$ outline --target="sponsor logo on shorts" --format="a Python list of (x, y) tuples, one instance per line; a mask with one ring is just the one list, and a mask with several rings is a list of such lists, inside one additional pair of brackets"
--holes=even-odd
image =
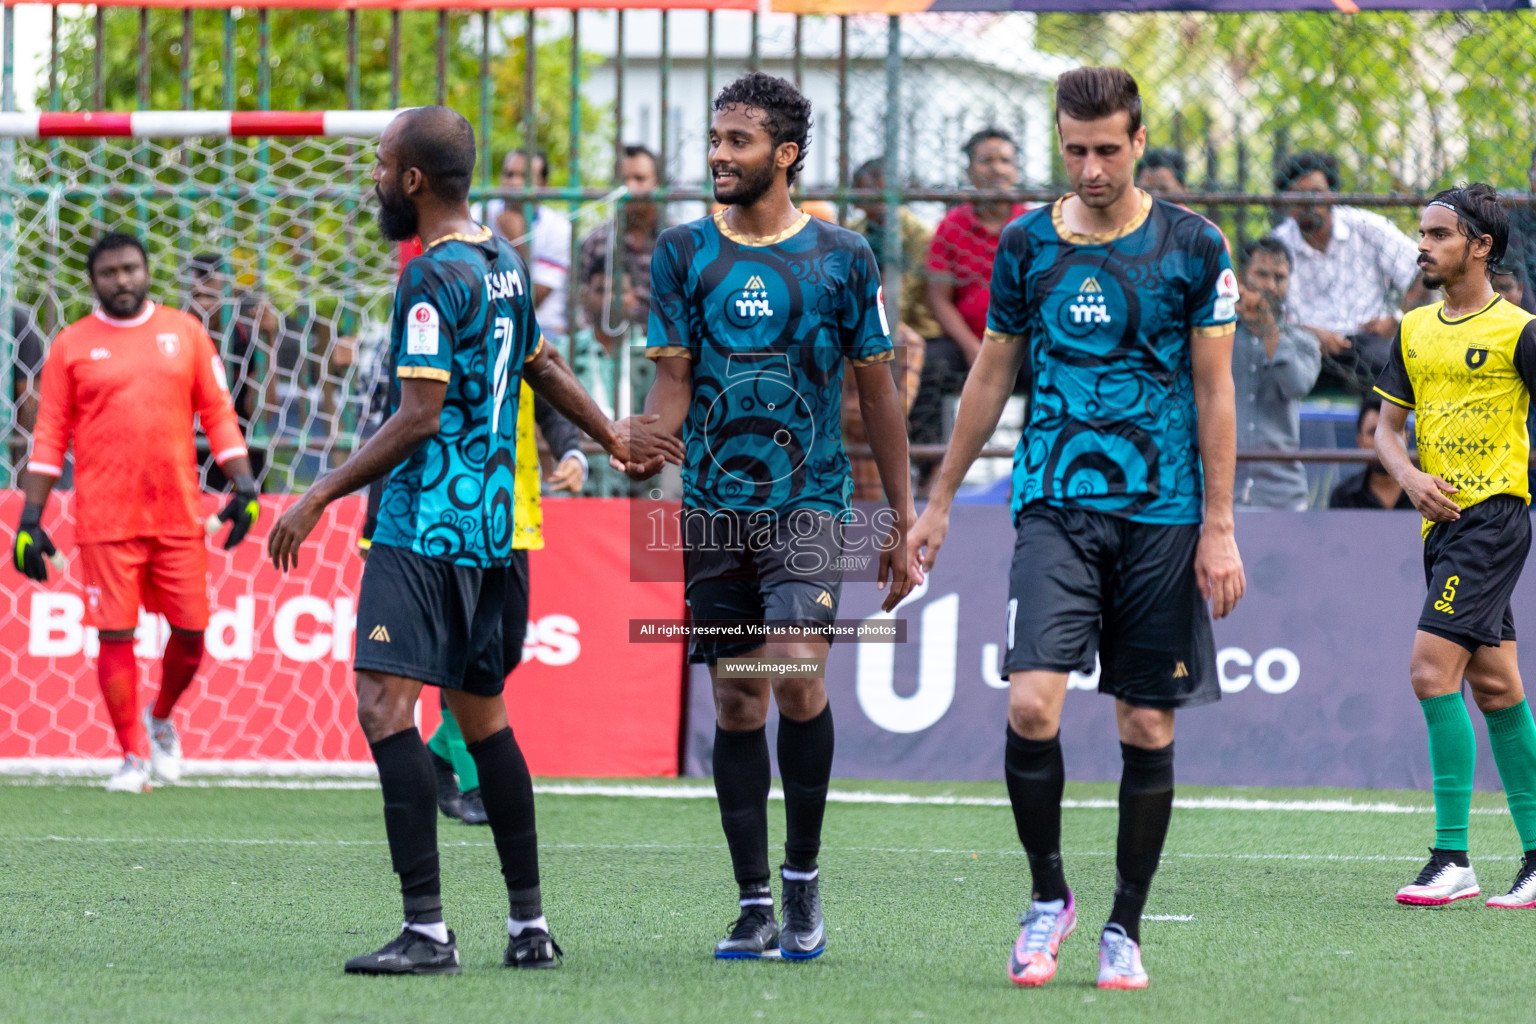
[(384, 625), (380, 624), (375, 626), (370, 632), (368, 638), (372, 641), (387, 643), (391, 642), (390, 636), (387, 629)]
[(1434, 604), (1435, 609), (1449, 615), (1454, 615), (1452, 604), (1456, 595), (1456, 589), (1460, 584), (1459, 575), (1451, 575), (1446, 580), (1441, 597)]
[(1178, 661), (1175, 665), (1173, 675), (1173, 679), (1181, 679), (1190, 677), (1185, 661)]
[(830, 594), (826, 591), (821, 591), (815, 599), (816, 603), (830, 609), (834, 606)]

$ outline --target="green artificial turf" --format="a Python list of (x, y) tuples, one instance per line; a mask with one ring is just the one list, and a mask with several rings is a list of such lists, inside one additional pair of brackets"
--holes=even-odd
[[(1065, 857), (1082, 924), (1064, 946), (1059, 976), (1043, 990), (1017, 990), (1004, 970), (1029, 884), (1007, 807), (835, 803), (829, 808), (822, 861), (828, 952), (816, 962), (714, 962), (709, 952), (735, 916), (735, 894), (714, 800), (541, 794), (538, 801), (545, 908), (567, 960), (560, 971), (517, 973), (501, 969), (506, 902), (488, 830), (439, 819), (446, 915), (461, 944), (462, 976), (385, 979), (343, 976), (342, 961), (385, 943), (400, 926), (377, 789), (163, 788), (143, 797), (109, 796), (97, 784), (0, 784), (0, 1020), (82, 1022), (654, 1021), (658, 1022), (1051, 1021), (1426, 1021), (1531, 1019), (1527, 974), (1536, 912), (1487, 910), (1478, 899), (1431, 911), (1395, 906), (1391, 893), (1417, 873), (1432, 835), (1431, 814), (1180, 808), (1146, 914), (1192, 917), (1142, 924), (1151, 989), (1134, 994), (1095, 990), (1096, 935), (1110, 907), (1117, 812), (1109, 808), (1067, 809), (1063, 820)], [(1517, 865), (1518, 843), (1508, 815), (1483, 813), (1472, 818), (1472, 852), (1485, 893), (1505, 891)], [(1429, 803), (1428, 794), (1336, 791), (1245, 791), (1180, 788), (1180, 799), (1212, 797)], [(1002, 785), (840, 784), (835, 789), (1003, 798)], [(1069, 799), (1113, 799), (1113, 786), (1069, 785)], [(782, 803), (770, 806), (774, 843), (782, 843)], [(1500, 808), (1498, 795), (1478, 794), (1478, 807)]]

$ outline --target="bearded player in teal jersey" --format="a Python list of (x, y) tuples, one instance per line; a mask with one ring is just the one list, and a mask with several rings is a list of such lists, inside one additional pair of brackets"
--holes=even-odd
[(299, 547), (328, 503), (388, 474), (360, 591), (355, 661), (359, 720), (378, 768), (392, 863), (400, 879), (405, 922), (399, 935), (379, 950), (347, 961), (348, 974), (458, 974), (456, 940), (443, 921), (437, 844), (434, 768), (414, 722), (413, 710), (423, 684), (441, 687), (480, 772), (482, 795), (509, 896), (507, 967), (554, 968), (560, 951), (550, 934), (541, 905), (532, 783), (503, 705), (503, 618), (512, 581), (513, 501), (519, 390), (522, 379), (619, 459), (680, 461), (682, 446), (649, 416), (611, 423), (597, 408), (539, 332), (526, 268), (511, 246), (472, 220), (466, 199), (475, 164), (474, 134), (467, 120), (445, 106), (410, 109), (392, 121), (381, 138), (375, 172), (381, 233), (392, 241), (421, 237), (425, 251), (405, 268), (392, 314), (390, 364), (401, 386), (384, 424), (345, 464), (322, 477), (280, 519), (269, 537), (269, 553), (280, 572), (297, 566)]
[(1220, 698), (1210, 619), (1230, 613), (1246, 587), (1234, 535), (1235, 407), (1230, 365), (1237, 291), (1224, 239), (1214, 226), (1185, 208), (1154, 199), (1131, 183), (1146, 138), (1137, 83), (1119, 68), (1081, 68), (1060, 76), (1055, 100), (1061, 153), (1075, 193), (1020, 217), (1003, 230), (994, 268), (988, 330), (964, 390), (954, 434), (931, 499), (908, 543), (926, 547), (925, 567), (931, 567), (947, 530), (950, 501), (996, 422), (1022, 361), (1031, 359), (1034, 380), (1027, 425), (1015, 455), (1012, 507), (1017, 535), (1010, 576), (1005, 672), (1011, 682), (1004, 768), (1017, 831), (1030, 863), (1034, 892), (1009, 964), (1010, 979), (1022, 986), (1041, 986), (1056, 972), (1058, 947), (1076, 926), (1076, 905), (1062, 867), (1060, 833), (1064, 773), (1059, 726), (1070, 670), (1091, 671), (1099, 654), (1100, 692), (1114, 695), (1123, 759), (1114, 905), (1100, 940), (1099, 988), (1143, 988), (1149, 982), (1140, 955), (1139, 923), (1172, 813), (1174, 711)]
[[(833, 752), (832, 718), (822, 678), (728, 674), (719, 659), (773, 657), (825, 658), (841, 590), (841, 560), (852, 480), (839, 428), (843, 363), (852, 364), (863, 415), (890, 508), (880, 548), (879, 580), (891, 582), (884, 606), (889, 611), (912, 587), (903, 538), (912, 518), (904, 417), (890, 369), (893, 356), (874, 256), (862, 236), (797, 211), (788, 192), (803, 162), (809, 140), (810, 104), (789, 82), (757, 72), (728, 85), (715, 100), (709, 152), (715, 195), (726, 210), (661, 234), (652, 262), (652, 300), (647, 353), (657, 363), (657, 378), (645, 406), (685, 439), (683, 522), (685, 595), (694, 621), (744, 630), (726, 639), (694, 640), (691, 660), (710, 664), (717, 716), (713, 762), (720, 812), (739, 889), (739, 917), (715, 950), (717, 959), (815, 958), (825, 949), (817, 857)], [(771, 693), (780, 711), (777, 747), (785, 797), (786, 829), (782, 925), (775, 919), (770, 882), (767, 817), (770, 765), (765, 727)], [(651, 466), (630, 466), (631, 476), (644, 476)]]

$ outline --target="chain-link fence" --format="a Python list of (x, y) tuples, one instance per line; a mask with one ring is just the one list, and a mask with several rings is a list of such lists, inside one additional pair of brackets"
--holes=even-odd
[[(632, 347), (643, 324), (645, 244), (659, 226), (703, 213), (709, 98), (739, 73), (758, 67), (798, 82), (816, 107), (802, 195), (842, 222), (868, 228), (899, 203), (901, 231), (868, 231), (887, 265), (890, 299), (920, 337), (946, 334), (928, 299), (926, 235), (960, 203), (987, 216), (1058, 197), (1067, 186), (1054, 135), (1052, 103), (1056, 75), (1082, 63), (1121, 64), (1140, 80), (1152, 157), (1147, 186), (1176, 193), (1223, 228), (1239, 257), (1247, 244), (1277, 229), (1291, 259), (1290, 291), (1277, 316), (1315, 331), (1323, 368), (1302, 426), (1305, 448), (1351, 443), (1354, 396), (1370, 378), (1395, 311), (1423, 298), (1413, 287), (1412, 237), (1424, 195), (1459, 180), (1487, 180), (1509, 195), (1519, 243), (1530, 236), (1531, 107), (1536, 99), (1536, 14), (961, 14), (823, 17), (692, 11), (565, 11), (490, 13), (102, 8), (55, 15), (33, 103), (42, 109), (385, 108), (442, 100), (465, 112), (485, 141), (475, 201), (504, 200), (534, 244), (559, 248), (537, 254), (570, 272), (560, 303), (567, 353), (606, 388), (612, 411), (632, 407), (645, 379), (642, 362), (598, 352), (615, 335)], [(370, 355), (384, 334), (396, 258), (372, 225), (369, 140), (89, 140), (6, 142), (0, 150), (0, 301), (16, 311), (0, 325), (0, 354), (13, 379), (3, 411), (12, 467), (26, 449), (38, 360), (55, 330), (90, 307), (82, 255), (103, 230), (133, 230), (150, 246), (157, 297), (202, 312), (223, 348), (236, 398), (272, 491), (300, 487), (351, 448), (373, 376)], [(1516, 246), (1508, 296), (1530, 304), (1536, 247)], [(963, 148), (983, 128), (1006, 137), (1007, 158), (981, 167)], [(649, 159), (630, 145), (654, 153), (654, 195), (614, 191), (624, 171)], [(503, 174), (514, 151), (548, 179)], [(532, 231), (541, 220), (572, 222), (570, 234)], [(983, 282), (954, 278), (954, 294)]]

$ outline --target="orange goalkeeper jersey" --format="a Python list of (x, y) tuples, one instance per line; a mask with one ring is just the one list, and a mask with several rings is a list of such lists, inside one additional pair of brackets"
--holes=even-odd
[(150, 536), (193, 536), (202, 532), (193, 419), (197, 415), (218, 462), (248, 454), (234, 412), (221, 359), (203, 325), (183, 312), (149, 302), (139, 317), (121, 321), (97, 311), (63, 329), (52, 344), (42, 374), (40, 404), (27, 468), (42, 475), (61, 476), (66, 450), (74, 444), (77, 537), (80, 543), (101, 543)]

